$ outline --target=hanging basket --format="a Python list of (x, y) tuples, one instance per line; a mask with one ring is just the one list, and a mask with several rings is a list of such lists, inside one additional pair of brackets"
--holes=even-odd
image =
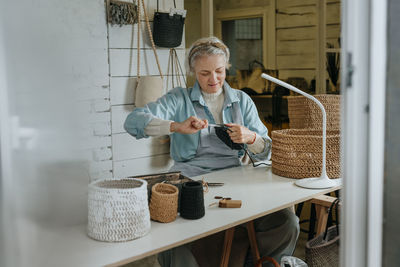
[[(272, 131), (272, 172), (280, 176), (295, 178), (300, 178), (317, 177), (321, 176), (322, 166), (322, 130), (306, 129), (287, 129)], [(326, 164), (327, 174), (329, 178), (340, 178), (340, 134), (339, 130), (331, 130), (327, 131), (326, 146)]]
[[(163, 12), (159, 12), (159, 0), (157, 0), (157, 9), (154, 14), (153, 25), (153, 34), (152, 34), (155, 44), (160, 47), (170, 48), (174, 48), (180, 46), (182, 41), (183, 31), (186, 13), (186, 11), (181, 10), (182, 14), (175, 13), (171, 11), (170, 13)], [(173, 1), (175, 10), (176, 10), (176, 0)]]
[[(307, 128), (318, 129), (322, 129), (322, 115), (321, 110), (316, 103), (309, 99), (303, 96), (287, 96), (288, 106), (288, 112), (290, 124), (290, 129), (302, 129)], [(314, 97), (318, 99), (324, 107), (327, 115), (327, 130), (340, 130), (340, 103), (341, 99), (340, 95), (331, 95), (323, 94), (321, 95), (314, 95)]]
[(100, 180), (89, 184), (88, 197), (88, 225), (87, 230), (89, 236), (97, 240), (112, 242), (132, 240), (146, 235), (150, 230), (150, 216), (148, 207), (147, 192), (147, 181), (136, 179), (123, 179), (121, 180)]

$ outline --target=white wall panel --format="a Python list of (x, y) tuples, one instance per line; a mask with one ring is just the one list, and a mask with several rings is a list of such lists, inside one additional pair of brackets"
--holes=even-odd
[(92, 137), (87, 140), (83, 140), (80, 148), (83, 150), (86, 149), (94, 149), (102, 147), (107, 147), (111, 146), (111, 136), (96, 136)]
[(96, 161), (98, 161), (111, 160), (112, 156), (112, 152), (110, 148), (106, 147), (104, 148), (94, 149), (92, 152), (92, 158)]
[(123, 178), (128, 176), (132, 176), (146, 174), (162, 172), (166, 172), (173, 165), (173, 161), (168, 154), (163, 154), (165, 155), (161, 155), (130, 160), (120, 161), (114, 161), (114, 178)]
[[(82, 48), (78, 47), (73, 51), (68, 54), (63, 54), (61, 59), (64, 64), (72, 64), (75, 66), (79, 66), (79, 68), (75, 67), (70, 70), (73, 75), (73, 79), (71, 82), (71, 89), (78, 88), (89, 88), (93, 86), (102, 87), (108, 86), (108, 74), (107, 49), (105, 48), (90, 49), (83, 57), (82, 54)], [(61, 46), (68, 46), (69, 42), (66, 44), (58, 44)], [(85, 44), (86, 47), (90, 47), (90, 44)], [(63, 53), (63, 51), (59, 52)]]
[(169, 153), (169, 143), (165, 142), (165, 138), (160, 137), (150, 138), (146, 138), (138, 140), (127, 133), (121, 134), (115, 134), (112, 136), (113, 152), (113, 160), (116, 161), (145, 157), (162, 154)]
[(110, 97), (111, 105), (129, 104), (133, 104), (134, 102), (134, 90), (136, 87), (136, 83), (137, 79), (133, 77), (111, 77), (110, 80)]
[[(137, 35), (138, 23), (133, 25), (124, 25), (120, 26), (116, 25), (109, 25), (109, 48), (137, 48)], [(140, 48), (151, 48), (151, 44), (145, 23), (143, 22), (141, 26), (141, 39)], [(153, 23), (150, 22), (152, 28)]]
[(96, 180), (103, 179), (111, 179), (113, 178), (112, 171), (110, 170), (106, 170), (104, 171), (91, 172), (90, 175), (90, 182), (92, 182)]
[(108, 161), (92, 162), (90, 165), (90, 173), (98, 172), (103, 171), (107, 171), (112, 169), (112, 161), (110, 160), (106, 160)]
[(97, 100), (94, 100), (92, 105), (95, 112), (103, 112), (110, 111), (110, 106), (111, 108), (110, 101), (108, 100), (101, 99)]
[[(110, 97), (111, 105), (132, 104), (134, 103), (134, 95), (136, 84), (137, 79), (134, 77), (110, 77)], [(173, 88), (172, 83), (172, 77), (164, 76), (164, 91), (166, 87), (169, 90)], [(177, 86), (176, 79), (175, 81), (175, 86)], [(181, 81), (183, 85), (183, 78)], [(166, 85), (168, 81), (168, 86)], [(184, 68), (183, 64), (182, 68)]]
[(101, 87), (83, 88), (78, 90), (77, 93), (79, 100), (84, 101), (98, 99), (109, 99), (110, 96), (108, 95), (110, 94), (109, 90), (108, 85), (104, 85), (104, 88), (102, 85)]
[(89, 118), (89, 122), (93, 123), (102, 122), (107, 122), (111, 121), (111, 113), (109, 112), (101, 112), (97, 113), (91, 113)]
[(113, 106), (112, 109), (112, 132), (113, 134), (126, 132), (124, 129), (124, 123), (126, 118), (133, 109), (135, 107), (132, 105), (121, 105), (117, 106)]
[(111, 122), (109, 121), (107, 122), (99, 122), (92, 124), (92, 130), (91, 134), (93, 134), (96, 136), (106, 136), (111, 135)]
[[(137, 48), (137, 35), (138, 23), (133, 25), (125, 25), (121, 26), (115, 25), (109, 27), (109, 48)], [(141, 39), (140, 48), (151, 48), (151, 43), (145, 22), (142, 22), (141, 27)], [(185, 36), (183, 33), (182, 41), (181, 45), (175, 49), (185, 49), (184, 44)], [(153, 22), (150, 22), (151, 32), (153, 28)]]
[[(137, 67), (137, 49), (110, 49), (110, 72), (111, 76), (136, 76), (137, 74), (136, 65)], [(140, 54), (140, 75), (159, 75), (156, 60), (152, 49), (141, 49)], [(157, 52), (161, 68), (162, 73), (166, 75), (168, 65), (169, 49), (157, 49)], [(185, 54), (185, 50), (177, 50), (178, 57), (182, 65), (184, 62)]]

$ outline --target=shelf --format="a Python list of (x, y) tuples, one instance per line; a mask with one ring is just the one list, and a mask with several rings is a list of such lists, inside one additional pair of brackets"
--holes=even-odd
[(326, 53), (340, 53), (341, 52), (341, 48), (326, 48), (325, 51), (326, 49)]

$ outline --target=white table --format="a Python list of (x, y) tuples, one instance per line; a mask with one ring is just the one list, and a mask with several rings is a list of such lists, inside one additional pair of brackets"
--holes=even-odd
[[(38, 262), (43, 262), (47, 266), (116, 266), (134, 261), (145, 257), (198, 239), (288, 207), (305, 201), (319, 195), (334, 191), (341, 188), (340, 186), (328, 189), (318, 190), (300, 188), (294, 185), (294, 180), (272, 174), (270, 167), (262, 166), (255, 168), (249, 165), (216, 172), (193, 178), (198, 179), (204, 178), (208, 182), (222, 182), (226, 184), (221, 187), (211, 187), (205, 198), (206, 213), (203, 218), (196, 220), (187, 220), (178, 216), (176, 221), (167, 224), (152, 222), (150, 234), (132, 241), (119, 243), (109, 243), (96, 241), (86, 236), (86, 225), (79, 225), (72, 227), (49, 229), (44, 229), (38, 244), (43, 252), (36, 255)], [(242, 201), (242, 207), (238, 209), (223, 209), (216, 206), (208, 207), (210, 203), (215, 202), (214, 196), (218, 195)]]

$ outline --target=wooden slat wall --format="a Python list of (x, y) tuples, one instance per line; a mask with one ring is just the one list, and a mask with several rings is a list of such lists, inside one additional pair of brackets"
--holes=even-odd
[[(152, 173), (168, 170), (172, 164), (169, 154), (169, 145), (163, 138), (150, 138), (137, 140), (126, 132), (123, 127), (124, 122), (127, 116), (134, 108), (134, 91), (136, 86), (137, 64), (137, 25), (131, 26), (114, 26), (108, 25), (109, 41), (110, 87), (111, 124), (110, 135), (112, 151), (112, 165), (113, 177), (120, 178), (128, 176)], [(159, 73), (149, 39), (147, 31), (143, 22), (142, 27), (141, 45), (140, 50), (141, 55), (140, 74), (159, 76)], [(167, 74), (167, 66), (169, 53), (169, 49), (161, 48), (157, 48), (158, 55), (163, 74)], [(180, 47), (176, 48), (181, 63), (183, 68), (185, 60), (185, 37), (183, 37), (183, 41)], [(147, 10), (151, 21), (155, 7), (156, 9), (157, 0), (146, 0)], [(167, 10), (173, 6), (173, 1), (160, 1), (160, 9)], [(172, 88), (172, 84), (171, 80), (164, 77), (164, 87), (167, 91)], [(177, 8), (183, 8), (183, 0), (176, 0)], [(105, 155), (107, 151), (98, 151), (99, 156)]]
[[(317, 44), (316, 39), (317, 34), (316, 29), (317, 17), (315, 0), (276, 0), (276, 38), (277, 42), (276, 49), (277, 68), (281, 79), (286, 79), (290, 77), (304, 77), (308, 83), (316, 76), (316, 48)], [(327, 11), (326, 18), (327, 26), (326, 30), (327, 34), (327, 42), (334, 44), (335, 47), (339, 47), (338, 40), (340, 36), (340, 1), (336, 0), (327, 0)]]

